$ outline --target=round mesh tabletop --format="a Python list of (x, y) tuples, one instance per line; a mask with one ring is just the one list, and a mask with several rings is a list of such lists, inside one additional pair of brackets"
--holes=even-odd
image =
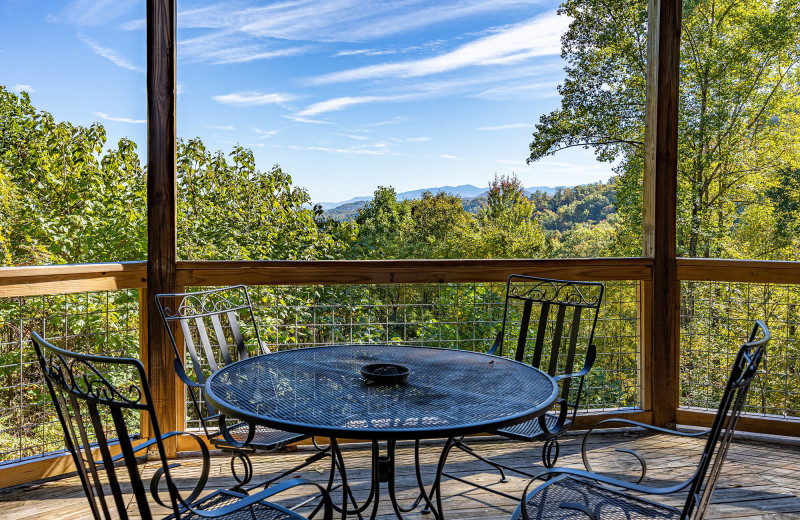
[[(337, 345), (284, 351), (251, 358), (226, 366), (211, 376), (206, 383), (206, 398), (219, 411), (237, 419), (300, 433), (345, 438), (372, 439), (416, 439), (446, 437), (488, 431), (518, 423), (541, 415), (556, 401), (558, 389), (554, 380), (546, 374), (528, 365), (500, 357), (460, 350), (396, 345)], [(373, 363), (390, 363), (409, 367), (410, 375), (404, 383), (384, 386), (366, 382), (360, 374), (361, 367)]]

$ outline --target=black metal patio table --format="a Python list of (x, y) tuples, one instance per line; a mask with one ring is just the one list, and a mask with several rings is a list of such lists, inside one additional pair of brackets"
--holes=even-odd
[[(442, 499), (439, 487), (443, 463), (455, 437), (494, 430), (540, 416), (552, 406), (558, 396), (558, 387), (551, 377), (529, 365), (500, 357), (460, 350), (400, 345), (355, 344), (293, 349), (246, 359), (224, 367), (206, 381), (206, 398), (221, 413), (247, 422), (313, 435), (330, 437), (333, 456), (331, 485), (335, 466), (341, 476), (344, 492), (341, 510), (344, 519), (349, 512), (361, 515), (373, 501), (372, 519), (376, 516), (381, 482), (386, 482), (391, 502), (398, 518), (424, 501), (437, 519), (442, 518)], [(396, 440), (414, 440), (418, 449), (420, 439), (447, 438), (430, 494), (425, 491), (417, 457), (416, 466), (420, 497), (411, 508), (401, 508), (397, 502), (394, 483), (394, 453)], [(344, 462), (336, 438), (371, 440), (373, 444), (372, 487), (369, 496), (359, 507), (348, 488)], [(409, 367), (410, 374), (405, 382), (393, 385), (377, 385), (364, 380), (360, 371), (363, 366), (374, 363), (389, 363)], [(381, 456), (378, 441), (387, 441), (386, 455)]]

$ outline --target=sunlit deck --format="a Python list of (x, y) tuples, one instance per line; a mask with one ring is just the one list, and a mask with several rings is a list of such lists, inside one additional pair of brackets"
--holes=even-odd
[[(737, 440), (732, 446), (707, 518), (766, 519), (800, 518), (800, 446), (749, 440)], [(689, 475), (695, 467), (703, 442), (698, 440), (676, 440), (670, 437), (615, 433), (595, 436), (589, 447), (597, 470), (633, 472), (636, 465), (628, 455), (611, 452), (609, 446), (636, 448), (648, 460), (648, 481), (676, 481)], [(49, 482), (0, 490), (0, 516), (6, 520), (57, 518), (61, 520), (90, 518), (86, 500), (77, 478), (73, 476)], [(507, 519), (517, 505), (511, 500), (452, 481), (443, 483), (446, 517), (455, 519), (476, 518)], [(496, 475), (479, 462), (456, 451), (449, 457), (448, 472), (470, 477), (485, 485), (490, 485), (514, 495), (520, 495), (527, 481), (512, 475), (507, 483), (499, 483)], [(540, 445), (502, 441), (482, 441), (475, 444), (493, 459), (512, 464), (533, 466), (540, 456)], [(355, 480), (356, 497), (367, 496), (370, 453), (368, 445), (345, 445), (345, 458), (350, 478)], [(290, 453), (258, 455), (254, 459), (257, 474), (270, 474), (299, 462), (308, 452), (301, 449)], [(400, 466), (397, 471), (401, 496), (408, 500), (414, 495), (412, 445), (399, 448)], [(233, 484), (227, 456), (213, 456), (209, 489)], [(559, 465), (580, 467), (580, 436), (566, 438)], [(327, 480), (329, 465), (324, 461), (297, 474), (303, 478), (320, 482)], [(433, 473), (441, 445), (433, 443), (423, 448), (423, 466), (428, 475)], [(191, 484), (191, 475), (197, 473), (199, 458), (183, 458), (179, 476), (188, 489)], [(379, 518), (393, 518), (384, 487)], [(681, 505), (685, 495), (672, 495), (660, 499), (664, 504)], [(148, 478), (154, 467), (151, 462), (139, 466)], [(432, 518), (417, 511), (408, 518)], [(137, 518), (137, 511), (128, 511)]]

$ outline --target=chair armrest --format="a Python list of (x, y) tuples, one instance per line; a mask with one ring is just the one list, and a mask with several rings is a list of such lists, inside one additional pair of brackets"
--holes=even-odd
[(501, 329), (496, 336), (494, 343), (490, 349), (487, 353), (488, 354), (495, 354), (502, 342), (502, 338), (503, 330)]
[(563, 429), (569, 409), (569, 403), (564, 399), (562, 398), (558, 400), (556, 404), (560, 405), (560, 408), (555, 430), (550, 430), (547, 425), (544, 415), (539, 416), (538, 419), (540, 429), (548, 436), (558, 435)]
[[(710, 430), (695, 432), (682, 432), (659, 427), (652, 425), (622, 418), (612, 418), (601, 421), (588, 430), (583, 437), (581, 447), (581, 453), (584, 466), (588, 472), (594, 473), (588, 458), (587, 449), (587, 443), (590, 435), (598, 428), (605, 424), (614, 423), (625, 424), (646, 429), (660, 433), (665, 434), (688, 438), (695, 438), (708, 434)], [(639, 461), (642, 471), (639, 482), (643, 480), (647, 471), (646, 461), (639, 453), (632, 449), (619, 448), (615, 451), (631, 454)]]
[(595, 481), (633, 491), (644, 493), (660, 495), (673, 494), (686, 488), (691, 484), (699, 469), (694, 472), (687, 480), (669, 486), (659, 487), (647, 486), (579, 469), (557, 467), (548, 469), (544, 468), (540, 471), (535, 473), (535, 479), (544, 479), (552, 476), (561, 475), (569, 475)]
[[(210, 469), (210, 458), (208, 449), (204, 441), (198, 436), (192, 433), (176, 431), (161, 436), (161, 440), (180, 434), (184, 434), (189, 436), (196, 441), (201, 451), (203, 463), (201, 474), (195, 486), (187, 499), (189, 503), (193, 502), (200, 494), (203, 490), (208, 480)], [(162, 466), (157, 469), (151, 479), (150, 488), (150, 492), (156, 502), (165, 507), (172, 507), (161, 501), (158, 491), (158, 486), (160, 481), (166, 470), (162, 462)], [(165, 466), (168, 469), (179, 467), (181, 463), (175, 463)], [(171, 480), (168, 480), (168, 487), (170, 487), (172, 493), (175, 493), (174, 485)], [(157, 440), (153, 439), (142, 445), (137, 446), (137, 450), (145, 444), (151, 443)], [(166, 461), (163, 457), (161, 461)]]
[[(132, 451), (135, 453), (144, 449), (149, 448), (156, 444), (158, 440), (157, 438), (153, 438), (132, 447)], [(160, 435), (162, 441), (178, 435), (189, 435), (198, 439), (198, 442), (203, 442), (195, 435), (187, 432), (179, 431), (175, 431)], [(111, 462), (116, 462), (120, 460), (125, 456), (121, 453), (111, 457)], [(100, 465), (104, 462), (100, 460), (94, 463)]]
[[(227, 443), (231, 446), (237, 448), (246, 448), (252, 441), (256, 432), (256, 427), (251, 423), (246, 423), (248, 427), (248, 431), (247, 438), (243, 441), (238, 441), (232, 437), (226, 424), (226, 416), (223, 414), (218, 414), (219, 422), (219, 432)], [(237, 422), (237, 425), (243, 423)]]
[(325, 488), (317, 484), (301, 479), (295, 478), (272, 486), (252, 495), (244, 496), (237, 502), (228, 506), (212, 510), (204, 510), (195, 508), (187, 504), (182, 504), (188, 510), (200, 517), (205, 518), (217, 518), (225, 516), (263, 501), (267, 498), (291, 488), (302, 485), (309, 485), (317, 488), (322, 498), (321, 504), (312, 512), (311, 517), (318, 511), (320, 507), (324, 507), (323, 520), (332, 520), (333, 510), (332, 503), (329, 495)]
[(203, 388), (204, 385), (193, 380), (186, 374), (184, 366), (178, 358), (175, 358), (173, 362), (175, 371), (181, 381), (188, 386), (195, 388)]
[(588, 374), (593, 366), (596, 358), (596, 348), (594, 344), (590, 344), (588, 348), (583, 367), (580, 371), (569, 374), (564, 374), (554, 377), (554, 380), (557, 382), (561, 380), (571, 378), (582, 377)]

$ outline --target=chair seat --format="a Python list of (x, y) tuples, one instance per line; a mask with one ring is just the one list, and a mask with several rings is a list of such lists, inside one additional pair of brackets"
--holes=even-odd
[[(295, 520), (305, 519), (305, 517), (274, 504), (259, 502), (252, 506), (243, 508), (237, 511), (233, 511), (218, 518), (225, 520), (282, 520), (286, 519)], [(226, 490), (220, 490), (192, 504), (197, 509), (215, 511), (235, 504), (246, 495)], [(203, 517), (190, 512), (181, 514), (181, 520), (195, 520)]]
[[(505, 428), (496, 430), (496, 433), (518, 440), (525, 441), (532, 441), (537, 440), (545, 435), (540, 426), (538, 419), (534, 419)], [(551, 432), (555, 433), (557, 429), (558, 416), (546, 413), (543, 417), (548, 428)], [(566, 421), (561, 429), (567, 429), (571, 425), (571, 421)]]
[[(681, 512), (676, 509), (610, 489), (595, 483), (568, 476), (559, 476), (541, 485), (529, 494), (524, 505), (530, 518), (554, 520), (564, 519), (585, 520), (589, 517), (582, 511), (563, 507), (567, 503), (578, 504), (584, 507), (599, 520), (625, 520), (680, 519)], [(519, 509), (513, 518), (521, 518)]]
[[(300, 441), (309, 437), (308, 435), (295, 433), (271, 428), (264, 426), (256, 426), (255, 434), (248, 447), (260, 450), (271, 451), (279, 449), (285, 445)], [(249, 430), (248, 423), (239, 423), (229, 427), (228, 431), (231, 437), (238, 442), (246, 442)], [(218, 433), (211, 438), (210, 440), (214, 446), (222, 448), (231, 447), (222, 435)]]

